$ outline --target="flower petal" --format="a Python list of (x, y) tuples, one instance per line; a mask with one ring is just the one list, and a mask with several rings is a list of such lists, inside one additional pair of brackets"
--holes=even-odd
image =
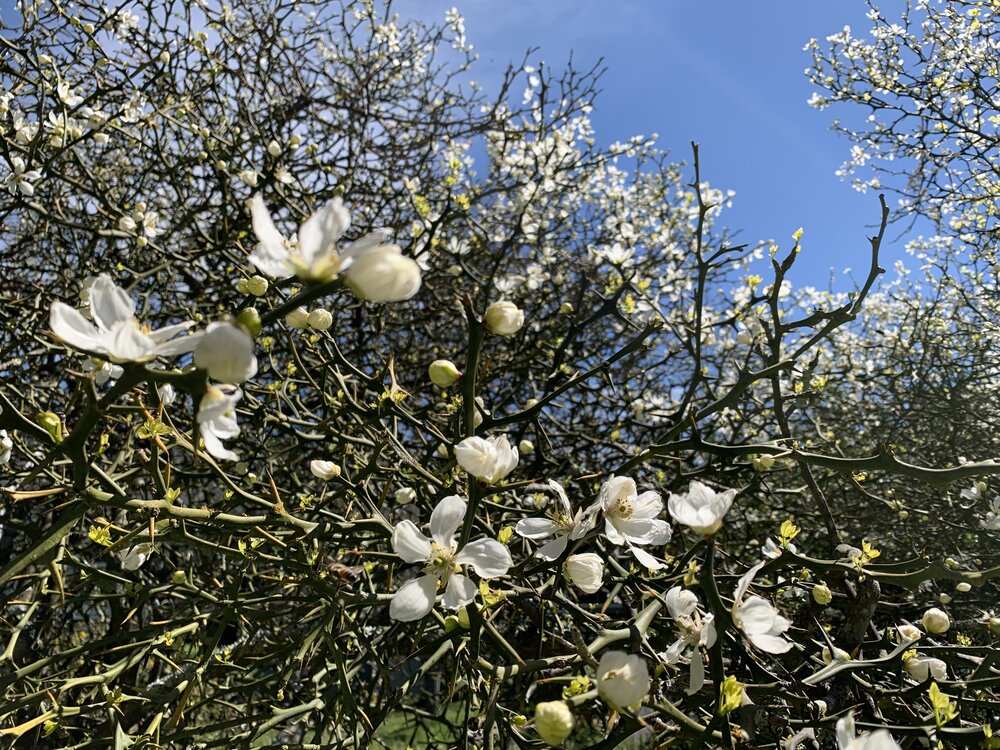
[(155, 354), (156, 344), (152, 339), (141, 332), (135, 323), (134, 319), (116, 322), (108, 348), (110, 357), (117, 362), (132, 361), (139, 361), (152, 358)]
[(75, 348), (102, 354), (108, 353), (104, 335), (98, 329), (74, 308), (60, 301), (53, 301), (50, 308), (50, 327), (55, 335), (66, 344)]
[(432, 537), (441, 547), (447, 550), (453, 549), (455, 544), (454, 533), (463, 522), (466, 512), (466, 500), (458, 496), (449, 496), (442, 499), (432, 512), (430, 520), (430, 529)]
[(392, 549), (405, 562), (413, 564), (423, 562), (430, 558), (432, 550), (430, 540), (420, 532), (416, 525), (410, 520), (404, 520), (395, 526), (392, 537)]
[(521, 536), (530, 539), (542, 539), (556, 534), (559, 529), (558, 525), (548, 518), (539, 518), (526, 518), (522, 519), (516, 524), (515, 531)]
[(454, 574), (449, 578), (442, 601), (442, 607), (446, 609), (457, 610), (470, 603), (474, 600), (478, 590), (474, 583), (468, 578), (461, 574)]
[(390, 602), (389, 614), (392, 619), (406, 622), (418, 620), (425, 616), (433, 609), (439, 579), (433, 575), (424, 575), (405, 584), (397, 591)]
[(462, 565), (472, 565), (478, 575), (483, 578), (493, 578), (504, 575), (513, 563), (508, 549), (498, 541), (486, 538), (481, 538), (466, 545), (455, 557), (455, 563)]
[(749, 635), (748, 637), (752, 644), (759, 649), (768, 653), (777, 654), (781, 654), (786, 652), (792, 648), (793, 644), (785, 638), (767, 633), (759, 633), (754, 635)]
[(329, 254), (336, 255), (335, 243), (350, 226), (351, 218), (340, 197), (335, 197), (318, 209), (300, 225), (297, 235), (301, 254), (304, 262), (311, 266), (314, 261)]
[(99, 328), (109, 331), (113, 329), (116, 323), (133, 320), (135, 316), (135, 304), (124, 290), (117, 286), (108, 274), (101, 274), (94, 282), (90, 289), (90, 305), (92, 316)]
[(566, 534), (561, 534), (551, 541), (540, 547), (535, 551), (535, 556), (543, 560), (550, 561), (555, 560), (563, 554), (567, 547), (569, 538)]
[(687, 696), (693, 695), (700, 691), (704, 685), (705, 669), (702, 655), (700, 649), (695, 649), (690, 662), (690, 669), (689, 686), (686, 691)]
[(667, 567), (665, 564), (660, 562), (649, 553), (638, 547), (629, 545), (629, 550), (641, 565), (651, 570), (658, 570)]

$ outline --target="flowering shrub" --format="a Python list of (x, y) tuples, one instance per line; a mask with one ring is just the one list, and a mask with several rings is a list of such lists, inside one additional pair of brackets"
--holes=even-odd
[[(965, 395), (959, 374), (987, 382), (995, 326), (960, 361), (942, 356), (952, 332), (972, 336), (961, 284), (929, 285), (951, 323), (928, 323), (928, 292), (907, 289), (905, 275), (878, 290), (880, 244), (890, 215), (884, 201), (863, 284), (841, 295), (791, 289), (786, 277), (803, 245), (770, 248), (771, 278), (748, 273), (767, 248), (734, 245), (717, 222), (729, 196), (703, 181), (697, 146), (690, 167), (674, 163), (647, 137), (599, 149), (589, 121), (596, 76), (530, 65), (511, 68), (494, 96), (466, 80), (474, 60), (457, 10), (440, 25), (406, 22), (372, 3), (146, 3), (22, 4), (18, 28), (4, 29), (0, 128), (5, 164), (3, 376), (0, 380), (4, 605), (0, 736), (33, 747), (613, 747), (630, 738), (651, 747), (841, 747), (996, 746), (997, 502), (988, 480), (1000, 470), (991, 436), (961, 409), (931, 430), (936, 395)], [(982, 429), (983, 443), (890, 445), (892, 434), (926, 438), (938, 428), (959, 440)], [(995, 404), (979, 394), (977, 418), (995, 421)], [(896, 380), (922, 384), (903, 408)], [(985, 320), (996, 299), (975, 305)]]

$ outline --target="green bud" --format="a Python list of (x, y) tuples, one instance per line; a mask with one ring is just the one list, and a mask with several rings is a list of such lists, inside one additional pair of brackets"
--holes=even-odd
[(262, 328), (262, 322), (258, 311), (254, 308), (248, 308), (241, 311), (237, 319), (238, 323), (247, 330), (252, 337), (256, 337), (260, 332)]
[(37, 423), (45, 429), (55, 444), (61, 444), (63, 441), (63, 430), (60, 418), (54, 412), (39, 412), (36, 418)]

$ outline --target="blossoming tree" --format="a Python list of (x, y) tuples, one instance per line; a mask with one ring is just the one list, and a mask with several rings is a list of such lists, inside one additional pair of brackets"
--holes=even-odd
[[(957, 328), (971, 335), (959, 284), (926, 283), (954, 316), (935, 328), (919, 316), (927, 291), (904, 295), (905, 277), (878, 288), (889, 207), (874, 202), (868, 273), (855, 291), (790, 290), (786, 277), (803, 245), (800, 231), (787, 248), (734, 245), (718, 220), (729, 196), (706, 183), (697, 146), (688, 165), (674, 162), (646, 136), (600, 149), (589, 123), (598, 71), (554, 70), (528, 59), (510, 68), (495, 92), (467, 82), (475, 61), (457, 10), (438, 25), (397, 19), (390, 7), (372, 2), (135, 2), (114, 8), (22, 1), (18, 22), (0, 35), (0, 158), (5, 164), (0, 412), (3, 509), (0, 736), (33, 747), (613, 747), (630, 738), (653, 747), (916, 747), (928, 744), (995, 747), (997, 596), (995, 451), (889, 446), (893, 422), (880, 412), (897, 392), (888, 370), (920, 354), (874, 332), (907, 320), (935, 353)], [(986, 379), (988, 345), (925, 370)], [(900, 522), (959, 502), (971, 515), (912, 527)], [(948, 428), (956, 437), (979, 428), (960, 417)], [(749, 266), (770, 260), (766, 281)], [(859, 513), (862, 502), (893, 513)]]

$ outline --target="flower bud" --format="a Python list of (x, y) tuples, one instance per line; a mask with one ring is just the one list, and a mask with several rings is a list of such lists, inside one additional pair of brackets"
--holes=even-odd
[(906, 624), (896, 625), (897, 632), (902, 639), (910, 641), (915, 641), (920, 639), (923, 635), (922, 631), (918, 628), (912, 625)]
[(500, 301), (492, 304), (486, 310), (484, 317), (485, 324), (489, 331), (497, 335), (506, 336), (513, 335), (524, 325), (524, 313), (513, 303), (509, 301)]
[(405, 505), (414, 502), (416, 498), (416, 492), (413, 488), (407, 487), (397, 489), (394, 495), (395, 502), (400, 505)]
[[(237, 384), (250, 379), (256, 374), (258, 367), (256, 358), (253, 352), (253, 340), (247, 330), (227, 321), (215, 321), (207, 327), (205, 333), (194, 350), (194, 363), (199, 369), (206, 370), (211, 378), (222, 383)], [(250, 310), (244, 310), (238, 322), (249, 327), (253, 324), (253, 316), (248, 314)]]
[(994, 617), (996, 616), (988, 618), (987, 624), (989, 631), (994, 635), (1000, 636), (1000, 617)]
[(942, 592), (938, 597), (938, 601), (943, 605), (951, 604), (952, 598), (949, 594)]
[(258, 183), (258, 175), (256, 171), (252, 170), (243, 170), (238, 173), (238, 177), (243, 183), (249, 187), (256, 187)]
[(246, 280), (246, 293), (257, 297), (261, 297), (267, 292), (269, 285), (268, 280), (262, 276), (258, 275), (255, 275)]
[(429, 365), (428, 372), (430, 380), (436, 385), (443, 388), (449, 387), (457, 382), (460, 378), (462, 374), (451, 360), (439, 359), (434, 361)]
[(271, 140), (267, 146), (267, 152), (273, 157), (277, 158), (281, 153), (281, 146), (275, 140)]
[(596, 553), (580, 553), (568, 557), (563, 566), (563, 573), (567, 581), (588, 594), (596, 593), (603, 586), (604, 563), (602, 558)]
[(828, 586), (821, 583), (813, 587), (812, 592), (812, 599), (818, 604), (822, 606), (828, 605), (832, 600), (832, 593)]
[(925, 631), (932, 634), (943, 634), (950, 628), (950, 618), (946, 613), (937, 608), (930, 608), (923, 615), (921, 622)]
[(177, 569), (173, 571), (171, 578), (172, 583), (176, 585), (182, 585), (187, 581), (187, 577), (185, 571), (180, 569)]
[(401, 248), (395, 245), (385, 245), (367, 249), (357, 256), (345, 274), (345, 282), (359, 298), (378, 303), (403, 301), (411, 298), (419, 291), (421, 284), (421, 269), (414, 259), (402, 255)]
[(963, 581), (956, 584), (956, 591), (963, 593), (968, 593), (972, 588), (971, 584)]
[(118, 226), (121, 231), (132, 233), (137, 229), (137, 223), (131, 216), (125, 215), (120, 218), (118, 222)]
[(237, 318), (238, 323), (247, 331), (250, 336), (254, 337), (258, 335), (262, 328), (262, 322), (258, 311), (254, 308), (246, 308), (240, 312)]
[(535, 447), (532, 441), (526, 439), (522, 439), (519, 443), (518, 449), (520, 453), (528, 454), (533, 452)]
[(309, 312), (307, 321), (310, 328), (320, 331), (326, 331), (332, 326), (333, 322), (332, 314), (327, 310), (320, 307)]
[(650, 690), (650, 679), (646, 662), (638, 656), (619, 651), (608, 651), (603, 654), (597, 669), (597, 687), (600, 697), (612, 707), (620, 710), (639, 704)]
[(168, 64), (170, 60), (170, 53), (166, 50), (162, 50), (158, 57), (159, 61), (163, 64)]
[(534, 721), (536, 730), (540, 738), (547, 744), (551, 746), (558, 746), (569, 737), (575, 727), (575, 719), (568, 705), (563, 701), (540, 702), (536, 707)]
[(308, 328), (309, 312), (303, 307), (299, 307), (289, 312), (285, 317), (285, 322), (290, 328), (297, 329), (304, 329)]
[(903, 668), (909, 676), (918, 682), (924, 682), (930, 677), (936, 680), (947, 680), (947, 664), (940, 659), (916, 656), (906, 659), (903, 664)]
[(568, 302), (563, 302), (560, 306), (558, 312), (561, 315), (568, 315), (573, 313), (574, 309), (572, 304)]
[(63, 440), (63, 430), (60, 418), (53, 412), (39, 412), (36, 417), (37, 423), (46, 430), (55, 444), (60, 444)]
[(316, 478), (327, 481), (340, 476), (341, 470), (339, 466), (332, 461), (324, 460), (312, 460), (310, 463), (310, 471)]

